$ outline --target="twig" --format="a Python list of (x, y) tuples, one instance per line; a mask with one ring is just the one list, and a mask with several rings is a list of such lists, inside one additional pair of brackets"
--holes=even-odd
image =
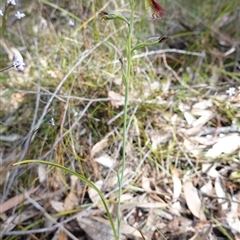
[[(53, 223), (56, 224), (57, 222), (57, 220), (52, 217), (52, 216), (48, 214), (44, 208), (39, 205), (39, 203), (32, 199), (26, 191), (25, 193), (25, 198), (37, 209), (42, 212), (46, 219), (47, 219)], [(77, 238), (71, 233), (63, 226), (60, 226), (61, 230), (62, 230), (70, 237), (75, 240), (78, 240), (78, 238)]]

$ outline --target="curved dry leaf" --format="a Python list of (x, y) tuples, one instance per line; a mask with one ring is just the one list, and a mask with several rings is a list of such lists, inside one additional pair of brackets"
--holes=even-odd
[(209, 180), (206, 184), (202, 186), (200, 190), (201, 190), (201, 192), (206, 194), (210, 196), (213, 194), (213, 188), (211, 180)]
[(46, 180), (47, 174), (46, 168), (43, 164), (39, 164), (38, 167), (38, 172), (39, 182), (42, 183)]
[(152, 192), (151, 184), (152, 186), (150, 178), (146, 177), (143, 175), (142, 178), (142, 186), (143, 190), (145, 190), (147, 192)]
[(181, 180), (179, 178), (179, 174), (177, 170), (178, 169), (174, 169), (173, 167), (172, 172), (173, 188), (173, 195), (172, 199), (174, 202), (177, 201), (181, 193), (182, 187)]
[(215, 115), (211, 110), (203, 110), (197, 109), (199, 110), (193, 110), (192, 113), (194, 114), (202, 116), (196, 120), (192, 125), (193, 127), (202, 126), (204, 125), (212, 119)]
[(208, 151), (206, 154), (207, 157), (215, 158), (221, 155), (222, 153), (229, 154), (235, 151), (239, 148), (240, 148), (240, 136), (234, 135), (230, 135), (232, 136), (228, 136), (221, 138), (219, 138), (216, 144), (214, 144), (212, 148), (208, 150)]
[(196, 121), (192, 123), (192, 128), (187, 129), (184, 133), (187, 135), (192, 136), (190, 135), (195, 135), (201, 131), (203, 126), (210, 120), (214, 117), (214, 113), (212, 111), (206, 110), (203, 110), (199, 111), (199, 114), (202, 115), (201, 117), (196, 120)]
[(50, 203), (53, 209), (58, 212), (63, 212), (65, 210), (63, 202), (62, 202), (51, 200)]
[(131, 201), (134, 197), (135, 196), (131, 193), (124, 193), (126, 194), (122, 194), (120, 198), (120, 202), (123, 203), (121, 202), (126, 202)]
[[(77, 217), (77, 219), (78, 223), (83, 230), (94, 240), (105, 239), (110, 240), (114, 240), (114, 238), (110, 223), (108, 220), (99, 217), (95, 217), (87, 218)], [(138, 239), (142, 237), (138, 230), (131, 226), (126, 223), (127, 222), (122, 221), (121, 228), (121, 232), (119, 240), (124, 240), (129, 239), (126, 237), (132, 237), (130, 238)]]
[(93, 157), (102, 150), (108, 146), (108, 140), (109, 139), (105, 138), (103, 139), (94, 145), (91, 150), (91, 157)]
[(58, 231), (57, 231), (52, 239), (53, 240), (68, 240), (68, 238), (67, 233), (62, 230)]
[[(240, 206), (239, 206), (237, 197), (233, 196), (232, 199), (231, 206), (231, 210), (226, 215), (226, 219), (229, 225), (230, 226), (233, 233), (234, 234), (240, 234), (240, 220), (238, 216), (238, 211), (239, 213), (238, 207), (240, 210)], [(240, 192), (239, 195), (240, 197)]]
[(77, 177), (73, 175), (72, 174), (70, 178), (71, 180), (71, 190), (73, 190), (77, 187), (78, 179), (79, 181), (78, 177)]
[[(77, 221), (79, 225), (86, 233), (90, 238), (90, 239), (94, 240), (105, 239), (114, 240), (114, 237), (113, 232), (109, 224), (104, 223), (91, 218), (81, 217), (77, 217)], [(123, 239), (127, 239), (125, 238), (120, 238)]]
[(228, 207), (228, 201), (226, 200), (227, 196), (226, 195), (226, 191), (223, 189), (220, 177), (217, 177), (215, 181), (215, 190), (216, 194), (218, 197), (218, 202), (221, 206), (222, 210), (226, 210)]
[[(93, 203), (97, 202), (101, 200), (100, 196), (98, 194), (93, 188), (89, 187), (88, 192), (89, 197)], [(103, 185), (103, 182), (104, 181), (100, 180), (94, 183), (96, 187), (97, 187), (100, 191)]]
[(75, 193), (71, 190), (70, 192), (65, 199), (64, 204), (63, 206), (65, 210), (71, 210), (75, 208), (77, 205), (78, 207), (79, 201), (79, 200)]
[(213, 105), (213, 101), (211, 100), (203, 100), (199, 102), (194, 104), (192, 107), (192, 109), (197, 109), (204, 110), (212, 107)]
[(170, 212), (171, 210), (171, 213), (177, 216), (181, 216), (182, 209), (181, 205), (179, 201), (177, 201), (173, 203)]
[(77, 190), (79, 181), (78, 177), (77, 177), (73, 175), (71, 177), (71, 188), (70, 192), (65, 199), (64, 204), (64, 208), (66, 211), (74, 209), (79, 203), (79, 199), (77, 195)]
[[(25, 200), (25, 195), (24, 193), (13, 197), (2, 203), (0, 203), (0, 214), (1, 214), (5, 212), (14, 207), (15, 207), (23, 201)], [(36, 188), (28, 190), (27, 193), (29, 195), (31, 195), (36, 192), (39, 188), (39, 186), (36, 187)]]
[(114, 159), (110, 156), (107, 154), (105, 154), (97, 158), (94, 158), (94, 161), (99, 163), (104, 166), (110, 168), (112, 168), (114, 164)]
[(190, 138), (185, 138), (183, 142), (183, 146), (192, 154), (196, 157), (198, 157), (201, 153), (202, 152), (200, 148), (197, 146), (196, 145), (194, 142), (195, 141), (190, 141)]
[(216, 163), (212, 164), (206, 163), (207, 164), (202, 164), (202, 172), (213, 178), (215, 178), (219, 176), (219, 174), (217, 170), (216, 169), (217, 165)]
[(123, 96), (118, 93), (113, 92), (115, 91), (110, 91), (108, 92), (108, 96), (111, 100), (111, 105), (114, 107), (119, 108), (119, 106), (123, 106), (124, 104), (124, 96)]
[(183, 112), (184, 116), (184, 117), (188, 125), (192, 125), (196, 120), (196, 119), (192, 114), (187, 111), (185, 111)]
[(200, 199), (198, 195), (197, 189), (195, 188), (190, 180), (186, 180), (183, 185), (184, 193), (187, 205), (189, 209), (194, 216), (198, 218), (202, 221), (206, 221), (206, 217), (205, 216), (202, 208), (202, 204)]

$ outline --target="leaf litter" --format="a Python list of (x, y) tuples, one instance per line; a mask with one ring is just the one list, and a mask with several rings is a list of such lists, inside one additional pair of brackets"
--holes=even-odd
[[(173, 69), (171, 61), (179, 58), (179, 52), (170, 57), (167, 53), (162, 58), (155, 51), (153, 59), (148, 54), (143, 55), (149, 65), (134, 66), (136, 84), (130, 93), (131, 98), (129, 116), (135, 118), (128, 134), (127, 163), (121, 199), (121, 208), (122, 226), (120, 239), (235, 239), (240, 239), (240, 167), (239, 92), (236, 85), (235, 95), (228, 96), (223, 89), (224, 84), (235, 81), (228, 76), (224, 80), (217, 65), (213, 70), (214, 74), (210, 80), (211, 86), (205, 86), (205, 89), (216, 88), (215, 94), (209, 94), (202, 88), (191, 83), (190, 78), (194, 81), (193, 70), (190, 66), (188, 79), (181, 73), (182, 69)], [(1, 201), (0, 205), (1, 233), (9, 234), (16, 230), (12, 235), (23, 234), (30, 222), (36, 224), (36, 230), (44, 229), (41, 238), (47, 238), (47, 232), (55, 231), (54, 239), (80, 239), (85, 236), (89, 239), (113, 239), (112, 231), (104, 209), (96, 192), (78, 181), (74, 176), (64, 176), (63, 171), (54, 171), (41, 166), (31, 169), (21, 169), (19, 176), (28, 170), (29, 183), (25, 191), (18, 191), (18, 183), (13, 184), (10, 194), (4, 197), (4, 192), (12, 172), (12, 163), (18, 159), (22, 148), (14, 146), (26, 132), (22, 131), (14, 141), (6, 141), (1, 146), (0, 162), (1, 166)], [(107, 88), (102, 92), (100, 85), (94, 90), (94, 86), (99, 79), (90, 74), (92, 70), (89, 64), (89, 72), (83, 77), (81, 65), (78, 70), (79, 81), (71, 94), (63, 88), (59, 97), (69, 99), (69, 104), (63, 107), (76, 109), (81, 112), (87, 95), (97, 99), (103, 95), (108, 97), (107, 104), (95, 102), (74, 129), (70, 137), (66, 137), (51, 153), (55, 156), (55, 161), (65, 164), (86, 176), (101, 190), (108, 202), (112, 215), (116, 217), (117, 187), (117, 172), (120, 168), (121, 124), (121, 110), (124, 99), (120, 85), (114, 82), (111, 91)], [(5, 136), (13, 136), (14, 128), (21, 128), (31, 118), (24, 109), (21, 113), (26, 92), (10, 95), (10, 101), (1, 99), (5, 125), (1, 132)], [(73, 125), (70, 113), (68, 118), (56, 135), (48, 126), (40, 130), (40, 145), (33, 145), (29, 154), (40, 159), (55, 140), (60, 138), (66, 129)], [(62, 79), (65, 74), (56, 61), (54, 66), (49, 65), (48, 58), (44, 57), (40, 62), (43, 69), (43, 76), (57, 80)], [(11, 80), (10, 86), (18, 84), (25, 87), (30, 74), (29, 70), (32, 66), (30, 61), (23, 76), (12, 72), (9, 76)], [(221, 46), (229, 46), (225, 35), (218, 35), (215, 30), (211, 34)], [(218, 20), (218, 29), (233, 21), (231, 16), (223, 14)], [(113, 79), (121, 79), (117, 71), (117, 67), (112, 64), (109, 73)], [(54, 102), (50, 112), (63, 114), (63, 110), (58, 108), (58, 102)], [(43, 84), (42, 91), (51, 94), (52, 88)], [(104, 123), (115, 116), (119, 114), (117, 119), (106, 127)], [(200, 94), (192, 96), (188, 93), (199, 88)], [(67, 44), (62, 52), (68, 55), (70, 48)], [(50, 95), (42, 95), (41, 104), (45, 102)], [(92, 58), (94, 67), (99, 65), (100, 58), (96, 61)], [(214, 63), (215, 53), (208, 52)], [(135, 112), (131, 107), (141, 103)], [(93, 83), (85, 81), (85, 78), (94, 79)], [(161, 82), (157, 72), (161, 68)], [(92, 160), (97, 171), (92, 171)], [(33, 230), (27, 234), (39, 235)], [(141, 60), (137, 52), (134, 58)], [(47, 20), (44, 26), (49, 30)], [(38, 218), (42, 220), (43, 224), (37, 222)], [(85, 95), (78, 98), (82, 91)], [(201, 62), (201, 56), (195, 60)], [(221, 84), (216, 86), (218, 78)], [(69, 232), (76, 234), (74, 238)], [(31, 189), (32, 183), (36, 188)], [(38, 204), (44, 208), (37, 208)], [(59, 61), (59, 55), (55, 59)], [(219, 65), (225, 65), (224, 61)], [(203, 81), (199, 75), (199, 81)], [(45, 159), (51, 161), (51, 157)]]

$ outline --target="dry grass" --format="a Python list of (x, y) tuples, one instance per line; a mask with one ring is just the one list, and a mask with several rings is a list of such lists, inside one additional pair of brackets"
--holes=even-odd
[[(106, 213), (98, 197), (87, 185), (61, 170), (39, 164), (11, 166), (16, 162), (27, 159), (40, 159), (59, 164), (79, 173), (99, 186), (110, 207), (111, 214), (115, 220), (118, 184), (116, 173), (121, 168), (122, 152), (124, 86), (122, 80), (120, 56), (126, 64), (126, 42), (128, 26), (120, 21), (102, 21), (98, 14), (103, 8), (118, 11), (128, 18), (130, 14), (129, 1), (84, 1), (78, 4), (65, 1), (51, 3), (42, 0), (37, 3), (24, 1), (21, 9), (27, 16), (19, 22), (9, 16), (5, 37), (0, 39), (0, 68), (4, 68), (11, 62), (14, 51), (20, 51), (26, 63), (24, 74), (12, 69), (0, 73), (1, 80), (0, 117), (0, 188), (0, 236), (4, 239), (79, 239), (113, 239), (110, 225), (106, 218)], [(122, 220), (122, 239), (240, 239), (239, 232), (233, 230), (233, 222), (240, 221), (240, 115), (239, 32), (238, 25), (240, 21), (237, 0), (231, 1), (186, 1), (180, 0), (172, 3), (161, 2), (168, 13), (163, 20), (151, 21), (151, 13), (145, 9), (144, 1), (139, 1), (136, 5), (133, 40), (133, 46), (152, 37), (170, 36), (170, 40), (155, 46), (151, 46), (133, 52), (132, 71), (129, 96), (126, 155), (126, 165), (121, 206)], [(231, 87), (235, 87), (235, 93), (231, 97), (225, 92)], [(55, 121), (55, 127), (48, 122), (52, 117)], [(74, 20), (75, 26), (69, 26), (69, 19)], [(10, 15), (14, 14), (15, 8), (11, 7)], [(202, 203), (199, 210), (198, 200)]]

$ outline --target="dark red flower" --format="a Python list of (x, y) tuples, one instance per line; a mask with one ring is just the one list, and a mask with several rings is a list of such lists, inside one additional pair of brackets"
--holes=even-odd
[(158, 18), (162, 18), (165, 14), (166, 12), (156, 0), (148, 0), (148, 2), (151, 7), (153, 11), (152, 18), (154, 19)]

